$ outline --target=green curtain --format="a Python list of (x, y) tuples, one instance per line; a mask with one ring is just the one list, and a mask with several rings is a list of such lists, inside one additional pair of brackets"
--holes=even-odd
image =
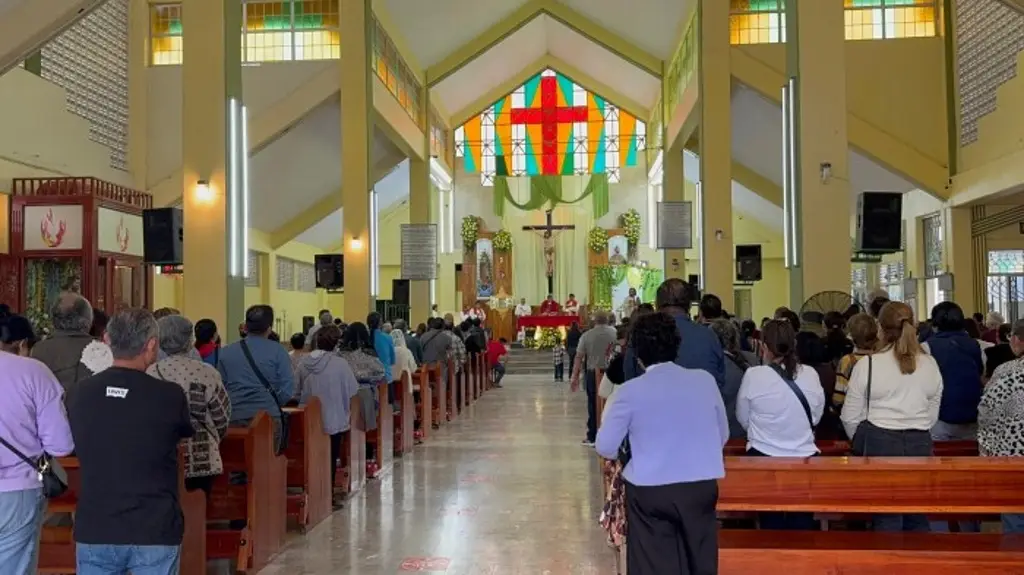
[[(546, 295), (545, 261), (543, 254), (543, 241), (539, 233), (522, 230), (523, 226), (541, 225), (545, 223), (544, 213), (538, 210), (524, 211), (517, 209), (503, 210), (502, 227), (510, 233), (513, 241), (513, 295), (517, 299), (526, 298), (531, 305), (539, 303)], [(522, 203), (531, 195), (530, 186), (525, 184), (524, 178), (513, 178), (508, 189), (510, 201), (514, 205)]]
[[(492, 189), (493, 212), (497, 217), (504, 217), (506, 202), (521, 210), (525, 211), (550, 209), (559, 205), (577, 205), (592, 196), (593, 213), (599, 218), (609, 211), (609, 192), (607, 174), (595, 174), (589, 177), (587, 184), (574, 199), (566, 199), (565, 186), (578, 187), (585, 176), (549, 176), (511, 177), (515, 184), (510, 184), (509, 177), (496, 175)], [(524, 196), (520, 191), (524, 185), (528, 188), (529, 193)]]
[(569, 293), (573, 293), (580, 303), (588, 303), (592, 300), (589, 286), (587, 237), (594, 224), (594, 219), (589, 207), (577, 205), (560, 205), (553, 210), (553, 223), (564, 225), (574, 225), (574, 229), (559, 232), (555, 239), (556, 254), (554, 283), (556, 299), (561, 303), (567, 300)]
[(607, 174), (602, 173), (592, 175), (588, 183), (586, 195), (592, 196), (592, 213), (595, 220), (599, 219), (607, 214), (610, 208), (609, 191), (609, 184)]

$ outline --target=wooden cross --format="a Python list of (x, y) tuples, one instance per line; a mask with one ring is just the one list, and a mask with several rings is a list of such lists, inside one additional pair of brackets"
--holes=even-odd
[(576, 229), (574, 225), (553, 225), (552, 210), (550, 209), (545, 211), (545, 225), (531, 226), (523, 226), (523, 231), (530, 231), (542, 233), (545, 243), (545, 257), (549, 263), (547, 273), (548, 295), (554, 292), (553, 274), (554, 268), (554, 250), (553, 245), (548, 245), (553, 239), (555, 233), (557, 232)]

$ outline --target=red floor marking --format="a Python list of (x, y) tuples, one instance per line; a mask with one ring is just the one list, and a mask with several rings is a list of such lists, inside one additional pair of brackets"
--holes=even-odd
[(446, 572), (451, 564), (451, 559), (443, 557), (412, 557), (403, 559), (400, 568), (401, 571), (427, 572)]

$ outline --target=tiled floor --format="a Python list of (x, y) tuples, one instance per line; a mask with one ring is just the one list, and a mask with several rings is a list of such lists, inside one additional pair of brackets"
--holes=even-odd
[(568, 393), (567, 384), (554, 385), (548, 376), (508, 376), (503, 389), (490, 391), (465, 413), (397, 463), (391, 473), (372, 483), (347, 506), (304, 537), (299, 537), (260, 575), (345, 574), (373, 575), (430, 572), (463, 575), (613, 575), (615, 560), (596, 521), (601, 506), (601, 482), (593, 449), (580, 446), (585, 424), (585, 395)]

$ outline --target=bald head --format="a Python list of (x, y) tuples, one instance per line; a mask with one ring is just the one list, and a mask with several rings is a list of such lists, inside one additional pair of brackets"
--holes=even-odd
[(51, 311), (53, 325), (55, 330), (87, 333), (91, 330), (93, 319), (93, 310), (90, 303), (78, 293), (67, 291), (61, 293)]
[(656, 306), (659, 310), (668, 307), (674, 307), (689, 310), (691, 303), (690, 288), (689, 284), (678, 278), (670, 278), (662, 283), (659, 287), (656, 294)]

